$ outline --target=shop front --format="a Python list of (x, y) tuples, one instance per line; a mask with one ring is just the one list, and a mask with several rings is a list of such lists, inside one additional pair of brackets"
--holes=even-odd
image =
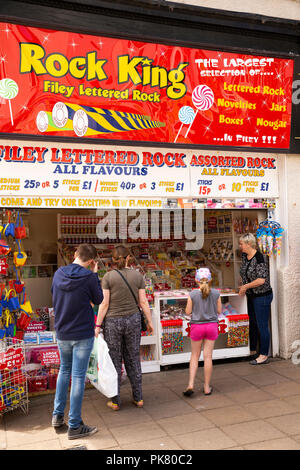
[[(133, 267), (144, 274), (155, 327), (153, 335), (141, 337), (142, 372), (153, 372), (172, 364), (188, 362), (190, 357), (189, 321), (184, 311), (188, 292), (196, 287), (194, 276), (196, 268), (207, 265), (212, 273), (214, 286), (220, 290), (223, 306), (219, 321), (219, 334), (214, 353), (215, 360), (249, 355), (248, 337), (249, 327), (246, 298), (238, 295), (241, 254), (239, 248), (239, 235), (250, 232), (256, 235), (260, 249), (268, 260), (272, 283), (276, 285), (283, 235), (281, 216), (283, 152), (288, 152), (290, 140), (293, 59), (258, 56), (126, 40), (5, 24), (13, 34), (11, 40), (2, 45), (1, 55), (16, 58), (9, 62), (1, 61), (0, 91), (2, 119), (0, 125), (0, 194), (2, 250), (0, 279), (2, 300), (18, 297), (21, 308), (10, 310), (0, 319), (4, 338), (20, 338), (25, 342), (29, 391), (38, 392), (54, 388), (59, 365), (53, 321), (51, 285), (56, 267), (72, 262), (75, 249), (80, 243), (92, 243), (97, 247), (100, 261), (99, 278), (111, 267), (111, 250), (117, 244), (128, 244), (135, 261)], [(279, 355), (278, 300), (275, 290), (270, 323), (272, 334), (271, 356)]]
[[(270, 226), (274, 223), (278, 198), (278, 157), (244, 152), (239, 153), (206, 151), (203, 155), (190, 150), (180, 151), (180, 165), (166, 168), (174, 152), (153, 147), (146, 151), (142, 147), (108, 146), (103, 151), (96, 145), (87, 144), (84, 150), (76, 143), (69, 150), (61, 143), (43, 145), (43, 158), (38, 161), (33, 156), (38, 154), (34, 142), (19, 142), (17, 162), (10, 159), (15, 142), (4, 141), (2, 155), (3, 181), (15, 187), (14, 194), (1, 196), (2, 222), (4, 229), (10, 224), (24, 228), (24, 238), (19, 239), (5, 232), (3, 238), (12, 250), (6, 258), (8, 267), (2, 278), (3, 289), (16, 281), (23, 283), (32, 308), (31, 319), (25, 331), (17, 329), (15, 333), (25, 339), (28, 361), (36, 360), (40, 369), (41, 352), (49, 354), (56, 349), (51, 292), (52, 277), (57, 267), (72, 262), (76, 246), (82, 243), (92, 243), (97, 247), (100, 261), (99, 274), (100, 280), (111, 266), (111, 250), (118, 244), (127, 244), (135, 260), (134, 265), (145, 277), (147, 294), (151, 306), (155, 329), (151, 337), (144, 333), (141, 339), (141, 358), (143, 372), (159, 371), (162, 367), (173, 364), (188, 362), (190, 357), (189, 318), (184, 314), (188, 292), (196, 287), (194, 276), (197, 267), (208, 266), (212, 273), (214, 286), (220, 290), (223, 304), (223, 311), (219, 319), (219, 336), (214, 353), (214, 359), (248, 356), (248, 329), (247, 298), (239, 296), (241, 254), (239, 248), (239, 235), (250, 232), (256, 234), (260, 226)], [(275, 275), (277, 259), (280, 255), (282, 234), (277, 238), (266, 233), (257, 240), (269, 263), (271, 272)], [(278, 339), (277, 300), (275, 295), (272, 310), (271, 326), (273, 334), (271, 355), (278, 355)], [(91, 159), (97, 152), (102, 154), (102, 164), (83, 164), (87, 155)], [(70, 159), (80, 156), (80, 163), (65, 163), (63, 155)], [(127, 162), (136, 162), (133, 166), (125, 163), (121, 166), (117, 160), (119, 154)], [(27, 254), (16, 266), (16, 252)], [(22, 159), (32, 154), (31, 163)], [(43, 381), (40, 387), (45, 388), (48, 381)], [(22, 188), (22, 197), (18, 193), (18, 188)], [(109, 165), (103, 163), (109, 157)], [(35, 362), (30, 362), (33, 371)]]

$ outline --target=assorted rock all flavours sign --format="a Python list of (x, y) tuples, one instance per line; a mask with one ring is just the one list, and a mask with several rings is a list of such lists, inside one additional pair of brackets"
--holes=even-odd
[(245, 198), (273, 198), (279, 196), (277, 162), (277, 158), (273, 155), (267, 157), (256, 153), (243, 153), (240, 155), (233, 155), (228, 152), (205, 152), (205, 154), (193, 154), (190, 160), (191, 184), (190, 191), (193, 197), (203, 197), (224, 198), (228, 197)]
[(290, 142), (293, 60), (203, 50), (41, 29), (3, 23), (0, 29), (0, 108), (1, 112), (0, 133), (62, 137), (120, 140), (195, 145), (231, 146), (276, 149), (288, 149)]
[(258, 153), (244, 153), (234, 156), (229, 152), (214, 152), (196, 153), (191, 150), (176, 152), (154, 148), (146, 150), (142, 147), (127, 147), (105, 146), (103, 151), (89, 144), (84, 146), (75, 143), (70, 147), (57, 143), (53, 146), (37, 146), (35, 142), (16, 142), (6, 141), (0, 145), (0, 207), (50, 207), (54, 208), (73, 207), (84, 208), (131, 207), (158, 208), (163, 207), (163, 200), (174, 198), (230, 198), (234, 197), (265, 198), (278, 197), (278, 179), (277, 158), (273, 155), (266, 157)]

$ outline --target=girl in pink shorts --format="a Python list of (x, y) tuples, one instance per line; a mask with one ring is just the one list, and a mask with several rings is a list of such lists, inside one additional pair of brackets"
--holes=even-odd
[(204, 387), (203, 391), (205, 395), (209, 395), (213, 392), (210, 383), (213, 368), (212, 359), (212, 355), (215, 341), (218, 336), (218, 315), (222, 310), (222, 306), (219, 292), (211, 287), (211, 274), (208, 268), (201, 268), (196, 271), (195, 278), (199, 288), (192, 291), (189, 296), (186, 308), (186, 313), (191, 316), (191, 328), (190, 332), (191, 344), (191, 356), (189, 368), (189, 382), (187, 388), (183, 393), (186, 396), (191, 396), (194, 392), (194, 382), (198, 368), (198, 364), (201, 352), (202, 344), (203, 346), (204, 368)]

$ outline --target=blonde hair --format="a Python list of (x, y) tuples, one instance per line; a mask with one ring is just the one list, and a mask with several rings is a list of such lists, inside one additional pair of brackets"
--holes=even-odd
[(255, 248), (257, 247), (257, 243), (256, 238), (252, 233), (248, 233), (243, 235), (239, 238), (239, 241), (244, 243), (247, 244), (253, 248)]
[(207, 281), (209, 280), (203, 278), (199, 281), (197, 281), (199, 285), (200, 290), (202, 295), (202, 298), (205, 299), (210, 295), (211, 289), (211, 281)]

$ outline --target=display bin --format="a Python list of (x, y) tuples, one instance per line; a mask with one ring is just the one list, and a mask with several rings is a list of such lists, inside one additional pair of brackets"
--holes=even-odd
[[(48, 389), (53, 390), (57, 389), (56, 388), (56, 385), (59, 372), (59, 366), (57, 365), (52, 365), (54, 366), (50, 366), (48, 372)], [(70, 382), (71, 384), (71, 379)]]
[(46, 391), (48, 387), (48, 375), (46, 372), (42, 372), (41, 374), (33, 376), (27, 376), (28, 390), (29, 393)]
[(162, 355), (181, 353), (183, 350), (183, 320), (161, 320), (162, 336), (161, 340), (162, 348)]
[(249, 315), (227, 315), (228, 323), (228, 332), (227, 347), (239, 347), (248, 345), (249, 333)]
[(35, 345), (26, 344), (26, 354), (29, 359), (30, 357), (30, 363), (26, 365), (26, 374), (29, 394), (37, 395), (37, 394), (51, 391), (55, 391), (57, 379), (59, 371), (59, 363), (57, 363), (57, 354), (58, 349), (56, 344), (50, 343), (49, 344)]

